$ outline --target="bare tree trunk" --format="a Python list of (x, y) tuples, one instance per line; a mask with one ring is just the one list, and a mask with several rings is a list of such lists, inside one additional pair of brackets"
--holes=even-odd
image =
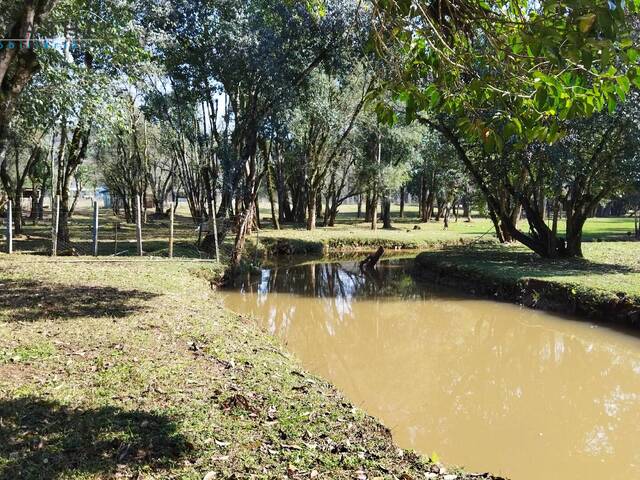
[(368, 191), (365, 197), (365, 210), (364, 221), (366, 222), (370, 222), (371, 220), (372, 204), (372, 198), (371, 191)]
[(425, 199), (422, 211), (422, 217), (421, 219), (423, 223), (430, 222), (431, 218), (433, 212), (434, 194), (433, 190), (429, 190), (425, 198)]
[(307, 199), (307, 219), (306, 228), (310, 231), (316, 229), (316, 216), (317, 210), (316, 206), (317, 196), (313, 192), (309, 192)]
[[(274, 194), (275, 186), (273, 171), (273, 168), (270, 161), (266, 168), (267, 168), (266, 176), (267, 182), (267, 190), (270, 204), (272, 224), (274, 229), (280, 230), (280, 220), (281, 214), (280, 212), (276, 213), (275, 196)], [(268, 162), (268, 159), (264, 160)]]
[(34, 183), (32, 182), (33, 187), (35, 187), (32, 189), (31, 202), (29, 220), (35, 221), (38, 217), (38, 209), (39, 199), (42, 193), (36, 188)]
[(371, 204), (371, 229), (373, 230), (377, 230), (378, 212), (378, 199), (377, 194), (375, 191), (372, 195)]
[(426, 190), (426, 182), (424, 172), (420, 177), (420, 182), (419, 201), (418, 199), (419, 206), (418, 217), (422, 222), (425, 217), (426, 193), (425, 188)]
[(383, 229), (392, 229), (391, 218), (391, 201), (389, 197), (385, 195), (382, 200), (382, 209)]
[(38, 200), (38, 220), (43, 220), (44, 218), (44, 207), (45, 191), (44, 182), (41, 191), (41, 193)]
[(470, 222), (472, 221), (471, 216), (471, 208), (469, 200), (467, 196), (465, 194), (462, 199), (463, 212), (462, 215), (465, 219), (466, 222)]

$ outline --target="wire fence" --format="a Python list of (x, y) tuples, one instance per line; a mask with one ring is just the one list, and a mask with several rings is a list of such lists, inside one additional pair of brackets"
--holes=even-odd
[(193, 221), (183, 204), (162, 213), (141, 207), (138, 222), (138, 214), (128, 221), (124, 216), (117, 215), (110, 209), (99, 206), (89, 198), (78, 203), (64, 230), (57, 214), (56, 201), (48, 202), (42, 214), (31, 217), (29, 210), (24, 210), (22, 226), (17, 230), (11, 214), (16, 211), (6, 205), (0, 213), (2, 236), (0, 248), (3, 252), (64, 256), (127, 257), (132, 256), (175, 258), (206, 259), (224, 261), (231, 256), (233, 245), (233, 226), (230, 220), (224, 219)]

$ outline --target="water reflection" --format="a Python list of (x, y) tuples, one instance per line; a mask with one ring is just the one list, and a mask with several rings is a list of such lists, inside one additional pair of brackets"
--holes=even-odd
[(640, 340), (607, 329), (509, 305), (470, 298), (417, 285), (407, 273), (405, 261), (383, 262), (375, 276), (362, 276), (355, 264), (317, 264), (263, 271), (260, 277), (242, 279), (239, 292), (228, 292), (225, 303), (233, 310), (253, 314), (274, 334), (281, 337), (310, 370), (334, 382), (352, 400), (389, 426), (400, 445), (429, 453), (436, 450), (444, 461), (525, 480), (545, 478), (582, 479), (600, 478), (617, 479), (640, 478), (640, 452), (636, 444), (640, 439)]

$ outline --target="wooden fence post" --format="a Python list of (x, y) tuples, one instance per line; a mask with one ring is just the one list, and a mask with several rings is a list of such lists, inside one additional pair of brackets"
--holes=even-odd
[(59, 211), (60, 199), (57, 194), (55, 197), (54, 205), (52, 205), (52, 256), (57, 256), (58, 241), (59, 221)]
[(170, 228), (169, 249), (169, 258), (173, 258), (174, 242), (174, 213), (173, 202), (171, 202), (170, 205)]
[(7, 247), (7, 253), (12, 255), (13, 251), (13, 211), (12, 213), (13, 207), (13, 202), (10, 200), (8, 200), (7, 219), (6, 229)]
[(115, 255), (119, 252), (117, 251), (118, 245), (118, 234), (119, 224), (118, 222), (114, 222), (114, 255)]
[(98, 255), (98, 241), (99, 219), (99, 209), (97, 200), (94, 199), (93, 225), (93, 253), (96, 258)]
[(141, 223), (142, 221), (142, 216), (141, 199), (140, 195), (136, 195), (136, 230), (137, 250), (138, 256), (143, 256), (142, 233), (142, 227)]

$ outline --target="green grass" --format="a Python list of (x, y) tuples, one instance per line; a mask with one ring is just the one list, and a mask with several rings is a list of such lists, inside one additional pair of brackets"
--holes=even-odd
[(427, 472), (438, 471), (438, 467), (410, 452), (400, 454), (386, 429), (354, 407), (327, 383), (310, 375), (271, 338), (247, 318), (227, 312), (206, 279), (220, 274), (220, 266), (179, 262), (127, 259), (89, 261), (0, 255), (0, 479), (58, 479), (139, 478), (172, 479), (235, 478), (425, 478)]
[[(99, 218), (99, 256), (136, 256), (137, 252), (135, 225), (127, 223), (124, 218), (115, 216), (110, 209), (100, 209)], [(59, 245), (59, 251), (63, 255), (68, 254), (72, 247), (78, 256), (93, 255), (92, 238), (92, 209), (87, 200), (78, 205), (69, 225), (71, 245)], [(23, 235), (16, 235), (14, 241), (14, 251), (18, 253), (31, 253), (48, 254), (51, 250), (51, 223), (50, 212), (46, 211), (44, 220), (34, 222), (25, 218)], [(176, 214), (174, 229), (174, 253), (176, 257), (198, 258), (202, 256), (197, 247), (198, 232), (186, 206), (181, 205)], [(155, 219), (149, 209), (146, 223), (143, 224), (143, 249), (147, 255), (168, 257), (169, 232), (169, 218)], [(3, 249), (4, 251), (4, 238), (2, 238)]]
[(491, 277), (515, 281), (525, 278), (535, 278), (558, 283), (572, 285), (585, 289), (599, 291), (614, 295), (621, 292), (640, 298), (640, 242), (593, 242), (583, 244), (584, 258), (568, 260), (548, 260), (542, 259), (521, 246), (485, 245), (468, 248), (449, 247), (435, 252), (428, 252), (423, 255), (433, 261), (452, 264), (459, 267), (485, 273)]
[[(465, 222), (461, 217), (457, 223), (452, 218), (446, 231), (443, 227), (443, 222), (420, 223), (417, 217), (417, 205), (406, 205), (405, 218), (398, 218), (399, 206), (392, 205), (393, 228), (385, 231), (380, 223), (378, 230), (372, 231), (369, 224), (356, 217), (356, 205), (346, 205), (341, 207), (335, 227), (319, 227), (313, 231), (308, 231), (302, 226), (283, 225), (282, 230), (276, 231), (271, 227), (270, 214), (266, 202), (262, 202), (261, 214), (262, 228), (252, 234), (250, 243), (255, 244), (260, 241), (271, 250), (275, 244), (286, 241), (293, 253), (310, 253), (319, 254), (331, 251), (372, 249), (381, 244), (388, 249), (429, 249), (446, 244), (455, 244), (494, 240), (493, 226), (489, 219), (475, 216), (472, 222)], [(116, 217), (110, 210), (100, 209), (99, 256), (136, 256), (135, 227)], [(630, 218), (594, 218), (587, 221), (584, 233), (584, 241), (599, 241), (628, 240), (628, 234), (634, 231), (634, 220)], [(185, 205), (181, 205), (176, 214), (174, 256), (185, 258), (207, 258), (197, 247), (198, 233)], [(15, 237), (14, 251), (24, 253), (48, 253), (51, 247), (51, 235), (50, 218), (33, 225), (26, 220), (24, 235)], [(70, 225), (72, 245), (80, 256), (92, 254), (92, 224), (90, 206), (85, 202), (78, 207)], [(143, 245), (146, 255), (168, 257), (169, 219), (154, 219), (150, 213), (147, 223), (143, 225)], [(228, 253), (231, 249), (232, 235), (228, 235), (221, 249)], [(562, 220), (559, 225), (560, 233), (565, 229)], [(115, 224), (119, 224), (116, 243)]]
[[(359, 478), (421, 478), (438, 468), (415, 454), (399, 454), (386, 429), (351, 405), (328, 384), (310, 375), (273, 340), (248, 319), (226, 311), (208, 279), (220, 276), (222, 265), (173, 262), (131, 258), (73, 259), (47, 259), (39, 255), (0, 256), (0, 479), (109, 478), (160, 478), (201, 479), (210, 472), (217, 478)], [(372, 231), (345, 209), (336, 227), (307, 231), (296, 227), (272, 231), (263, 212), (263, 229), (252, 237), (266, 243), (294, 242), (301, 251), (371, 248), (382, 243), (387, 247), (431, 249), (434, 258), (502, 278), (536, 277), (603, 292), (640, 295), (640, 242), (595, 242), (584, 244), (585, 260), (549, 262), (539, 259), (521, 247), (474, 243), (463, 247), (459, 245), (491, 237), (491, 224), (487, 219), (453, 222), (445, 232), (441, 223), (417, 224), (413, 206), (404, 220), (394, 220), (395, 229)], [(622, 240), (633, 225), (631, 219), (592, 219), (586, 224), (586, 239)], [(159, 257), (166, 254), (168, 227), (165, 220), (155, 220), (144, 226), (146, 251)], [(25, 236), (17, 239), (17, 251), (47, 252), (50, 228), (46, 223), (27, 227)], [(196, 257), (194, 225), (181, 209), (176, 226), (178, 255)], [(83, 248), (90, 246), (90, 216), (81, 208), (72, 223), (72, 240)], [(117, 220), (106, 210), (100, 220), (105, 227), (101, 255), (110, 255), (116, 249), (107, 227)], [(129, 256), (135, 252), (133, 227), (125, 226), (119, 232), (119, 243)]]
[[(346, 205), (334, 227), (319, 227), (311, 232), (300, 226), (295, 227), (286, 225), (279, 231), (273, 229), (265, 211), (263, 215), (263, 228), (253, 239), (257, 237), (269, 246), (282, 241), (290, 242), (294, 253), (314, 253), (331, 251), (369, 249), (381, 245), (390, 249), (429, 249), (444, 245), (496, 241), (492, 222), (488, 218), (476, 217), (470, 222), (465, 222), (461, 217), (457, 223), (452, 218), (446, 231), (443, 227), (443, 222), (420, 223), (417, 217), (417, 209), (414, 205), (407, 206), (406, 218), (393, 218), (393, 228), (389, 230), (382, 229), (382, 223), (376, 231), (371, 230), (370, 224), (356, 218), (355, 205)], [(593, 218), (588, 220), (585, 226), (583, 237), (586, 242), (597, 241), (620, 241), (629, 240), (629, 236), (634, 230), (634, 219), (626, 218)], [(565, 228), (564, 221), (559, 221), (559, 230), (562, 235)], [(526, 228), (525, 220), (520, 228)]]
[(33, 344), (18, 345), (12, 350), (8, 350), (0, 353), (0, 363), (7, 363), (11, 362), (15, 363), (22, 362), (31, 362), (38, 359), (42, 359), (50, 357), (55, 354), (56, 350), (54, 345), (48, 341)]

